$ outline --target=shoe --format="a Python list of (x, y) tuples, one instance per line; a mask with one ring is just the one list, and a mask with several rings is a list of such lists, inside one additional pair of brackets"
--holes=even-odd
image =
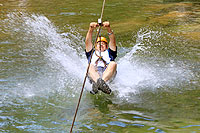
[(97, 81), (97, 83), (98, 89), (107, 94), (110, 94), (111, 93), (111, 89), (109, 87), (103, 79), (99, 78)]
[(98, 93), (98, 87), (97, 83), (93, 82), (92, 85), (92, 90), (89, 92), (94, 95)]

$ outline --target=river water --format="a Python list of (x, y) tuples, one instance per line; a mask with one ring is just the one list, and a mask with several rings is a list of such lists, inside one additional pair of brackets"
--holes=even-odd
[[(112, 95), (108, 95), (101, 93), (95, 96), (90, 94), (91, 86), (87, 80), (73, 132), (104, 132), (108, 133), (157, 132), (161, 133), (170, 132), (200, 132), (200, 50), (200, 0), (145, 0), (141, 1), (137, 0), (112, 0), (106, 2), (103, 20), (109, 20), (116, 36), (118, 48), (117, 69), (118, 73), (114, 81), (109, 84), (113, 91)], [(0, 24), (0, 95), (0, 132), (69, 132), (73, 118), (86, 71), (87, 66), (87, 62), (84, 52), (84, 42), (90, 21), (96, 21), (100, 16), (101, 8), (103, 1), (81, 0), (41, 0), (0, 0), (0, 11), (1, 15)], [(108, 36), (104, 29), (102, 35)]]

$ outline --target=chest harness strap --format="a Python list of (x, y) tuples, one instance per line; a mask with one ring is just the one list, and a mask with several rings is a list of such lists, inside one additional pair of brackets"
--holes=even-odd
[(98, 61), (103, 61), (104, 65), (104, 68), (108, 67), (107, 66), (107, 65), (106, 61), (101, 57), (103, 56), (99, 56), (96, 54), (96, 50), (95, 53), (95, 54), (98, 58), (95, 63), (97, 67), (98, 63)]

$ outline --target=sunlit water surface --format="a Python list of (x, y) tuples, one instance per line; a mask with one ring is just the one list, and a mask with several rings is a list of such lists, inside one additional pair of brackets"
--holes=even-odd
[[(118, 40), (117, 76), (114, 81), (109, 84), (113, 92), (111, 96), (101, 93), (94, 96), (89, 93), (91, 86), (87, 80), (85, 89), (75, 124), (74, 131), (89, 132), (177, 132), (200, 131), (199, 118), (200, 103), (199, 86), (199, 47), (196, 47), (196, 41), (185, 40), (178, 36), (175, 37), (166, 32), (161, 26), (143, 26), (132, 32), (131, 37), (127, 43), (122, 40)], [(0, 98), (0, 132), (64, 132), (69, 131), (87, 67), (87, 61), (84, 52), (84, 37), (76, 26), (68, 24), (65, 25), (67, 32), (61, 30), (46, 16), (40, 13), (32, 13), (18, 11), (5, 13), (5, 19), (1, 19), (1, 30), (2, 32), (0, 46), (0, 87), (1, 91)], [(64, 14), (67, 15), (78, 15), (72, 13)], [(125, 47), (128, 43), (129, 47)]]

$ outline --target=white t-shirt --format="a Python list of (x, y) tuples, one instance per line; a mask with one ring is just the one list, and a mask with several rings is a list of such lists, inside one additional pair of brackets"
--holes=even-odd
[[(101, 52), (101, 55), (103, 59), (106, 63), (107, 64), (111, 63), (110, 62), (110, 59), (108, 50), (104, 50), (106, 51)], [(96, 61), (100, 58), (97, 56), (100, 56), (100, 52), (96, 51), (94, 52), (93, 51), (92, 61), (91, 59), (91, 64), (96, 65)], [(105, 67), (105, 65), (103, 61), (101, 60), (99, 60), (97, 64), (97, 66)], [(96, 52), (96, 55), (95, 53)]]

